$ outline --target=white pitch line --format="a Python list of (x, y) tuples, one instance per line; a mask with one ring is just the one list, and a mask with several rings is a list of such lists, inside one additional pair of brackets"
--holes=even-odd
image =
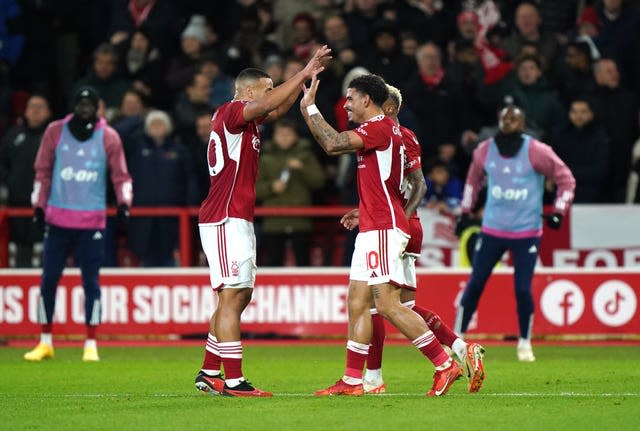
[[(28, 394), (23, 395), (15, 394), (6, 394), (0, 395), (0, 398), (71, 398), (121, 398), (125, 397), (144, 398), (172, 398), (201, 397), (207, 395), (198, 393), (192, 394), (182, 393), (150, 394), (114, 393), (110, 394), (38, 394), (40, 395)], [(636, 397), (640, 396), (640, 393), (631, 392), (617, 393), (582, 393), (570, 392), (548, 393), (528, 393), (482, 393), (470, 396), (477, 397), (558, 397), (562, 398), (583, 397), (617, 397), (621, 396)], [(423, 393), (387, 393), (376, 395), (366, 395), (367, 398), (374, 397), (421, 397), (426, 395)], [(274, 397), (313, 397), (313, 393), (275, 393)], [(469, 396), (468, 394), (450, 394), (446, 397), (458, 397)]]

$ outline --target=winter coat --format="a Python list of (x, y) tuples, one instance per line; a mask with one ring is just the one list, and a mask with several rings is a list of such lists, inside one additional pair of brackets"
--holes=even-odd
[[(185, 146), (179, 143), (171, 137), (167, 138), (163, 145), (157, 146), (147, 135), (143, 135), (133, 143), (132, 147), (127, 154), (127, 160), (133, 183), (134, 207), (177, 206), (197, 205), (197, 186), (190, 152)], [(144, 258), (149, 251), (150, 243), (159, 244), (168, 249), (168, 253), (177, 245), (178, 231), (178, 220), (174, 217), (132, 217), (129, 232), (129, 244), (133, 252)]]
[[(308, 206), (312, 204), (312, 192), (321, 188), (325, 180), (325, 174), (322, 167), (311, 150), (309, 141), (305, 139), (299, 139), (290, 149), (284, 150), (271, 141), (267, 142), (261, 156), (258, 177), (256, 187), (256, 198), (264, 207), (301, 206)], [(312, 219), (308, 217), (266, 217), (263, 222), (262, 227), (263, 232), (274, 233), (307, 232), (312, 230)], [(283, 173), (286, 169), (287, 161), (292, 158), (299, 159), (304, 166), (301, 170), (289, 169), (288, 179), (286, 190), (279, 194), (273, 193), (272, 184), (275, 180), (282, 178)]]
[(605, 196), (608, 192), (607, 181), (609, 175), (610, 157), (609, 139), (602, 125), (592, 123), (578, 130), (573, 124), (568, 124), (555, 134), (550, 142), (552, 147), (556, 153), (567, 165), (575, 177), (576, 185), (574, 203), (599, 203), (606, 202)]

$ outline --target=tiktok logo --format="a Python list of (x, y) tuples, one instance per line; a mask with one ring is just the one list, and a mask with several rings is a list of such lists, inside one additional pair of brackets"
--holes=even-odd
[(557, 326), (563, 326), (570, 325), (578, 321), (584, 312), (585, 300), (583, 293), (579, 286), (573, 282), (568, 280), (557, 280), (548, 285), (542, 294), (541, 299), (541, 310), (544, 316), (548, 321)]
[(624, 282), (617, 280), (609, 280), (598, 287), (593, 296), (592, 305), (595, 316), (605, 325), (614, 327), (621, 326), (629, 322), (634, 315), (637, 307), (637, 298), (632, 288)]

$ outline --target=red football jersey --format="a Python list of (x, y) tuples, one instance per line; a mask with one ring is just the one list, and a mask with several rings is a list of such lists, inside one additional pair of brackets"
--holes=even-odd
[[(403, 199), (403, 207), (407, 205), (408, 199), (411, 194), (412, 190), (408, 187), (409, 185), (406, 178), (411, 172), (422, 168), (421, 163), (421, 148), (414, 132), (404, 126), (400, 126), (400, 130), (402, 134), (402, 140), (404, 147), (405, 160), (404, 161), (404, 179), (402, 187)], [(418, 218), (416, 211), (410, 218)]]
[(210, 188), (207, 196), (201, 205), (199, 213), (199, 223), (209, 223), (218, 224), (222, 223), (229, 217), (239, 218), (253, 222), (256, 195), (255, 188), (258, 169), (258, 162), (260, 147), (260, 137), (257, 120), (247, 123), (243, 117), (243, 109), (247, 102), (233, 100), (220, 106), (214, 114), (211, 123), (211, 131), (207, 154), (210, 177)]
[(402, 183), (404, 158), (401, 132), (397, 124), (389, 118), (383, 115), (379, 115), (363, 123), (353, 131), (359, 135), (364, 143), (364, 147), (356, 152), (357, 157), (358, 173), (357, 177), (360, 202), (359, 207), (359, 223), (361, 232), (397, 228), (405, 233), (409, 234), (409, 225), (403, 211), (403, 199), (400, 188)]

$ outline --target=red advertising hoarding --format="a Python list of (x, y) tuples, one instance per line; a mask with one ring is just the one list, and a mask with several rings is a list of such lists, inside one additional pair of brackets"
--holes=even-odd
[[(172, 334), (181, 335), (206, 333), (209, 318), (216, 305), (216, 296), (210, 288), (207, 269), (129, 270), (103, 270), (101, 274), (103, 301), (103, 323), (99, 332), (105, 336), (130, 335), (156, 336)], [(536, 306), (534, 325), (534, 335), (581, 334), (640, 334), (640, 314), (638, 310), (638, 298), (640, 294), (640, 270), (550, 270), (538, 269), (533, 280), (533, 290)], [(326, 269), (285, 269), (260, 269), (252, 302), (243, 315), (243, 331), (256, 333), (295, 336), (342, 336), (346, 335), (348, 270), (344, 268)], [(40, 333), (36, 317), (39, 294), (39, 272), (35, 270), (20, 271), (2, 270), (0, 274), (0, 336), (7, 337), (31, 336)], [(511, 269), (497, 269), (489, 281), (468, 334), (517, 335), (517, 321)], [(437, 312), (445, 322), (453, 325), (457, 303), (468, 278), (468, 271), (419, 269), (417, 302)], [(84, 334), (84, 297), (78, 270), (67, 270), (59, 285), (55, 320), (55, 334)]]

